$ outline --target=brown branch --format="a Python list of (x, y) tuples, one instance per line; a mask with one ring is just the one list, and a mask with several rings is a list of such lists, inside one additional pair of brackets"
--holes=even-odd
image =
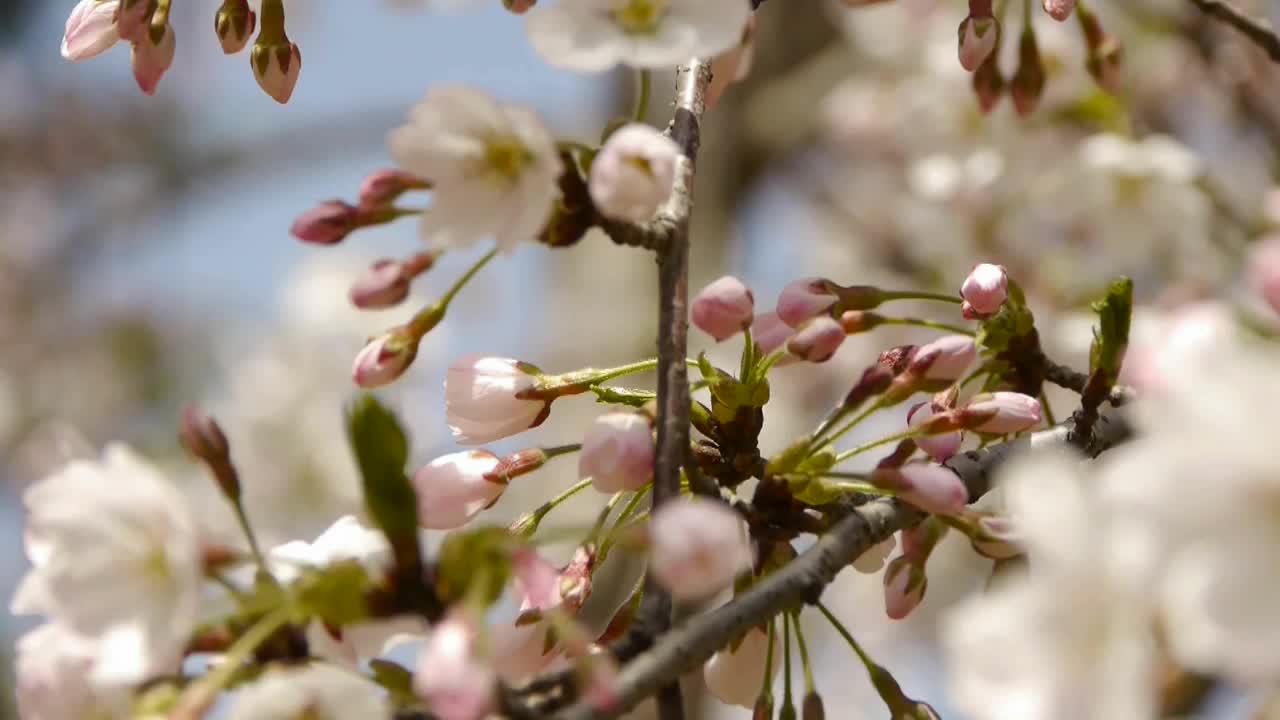
[[(687, 370), (689, 225), (692, 209), (694, 166), (700, 143), (700, 120), (705, 107), (704, 97), (711, 75), (708, 63), (696, 58), (677, 70), (677, 90), (675, 114), (668, 132), (683, 152), (672, 195), (660, 213), (654, 227), (663, 230), (665, 241), (658, 250), (659, 288), (658, 384), (657, 393), (658, 412), (653, 500), (654, 509), (680, 496), (680, 473), (689, 445), (689, 415), (690, 395)], [(672, 606), (669, 594), (649, 576), (646, 580), (641, 613), (656, 636), (669, 628)], [(683, 702), (679, 684), (676, 679), (656, 687), (659, 716), (662, 720), (679, 720), (684, 717)]]
[(1280, 38), (1267, 20), (1252, 17), (1228, 0), (1189, 0), (1202, 12), (1232, 27), (1244, 35), (1259, 47), (1263, 49), (1273, 61), (1280, 62)]
[[(1088, 374), (1054, 362), (1044, 356), (1044, 379), (1058, 386), (1075, 392), (1079, 394), (1083, 394), (1088, 383)], [(1132, 388), (1118, 384), (1110, 390), (1106, 399), (1113, 406), (1118, 407), (1133, 400), (1137, 394)]]

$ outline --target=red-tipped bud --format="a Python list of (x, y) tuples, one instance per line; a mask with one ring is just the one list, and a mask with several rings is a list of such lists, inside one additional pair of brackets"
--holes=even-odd
[(1005, 81), (998, 65), (998, 52), (992, 52), (973, 74), (972, 84), (980, 109), (984, 114), (992, 111), (998, 103), (1005, 90)]
[(357, 385), (364, 388), (375, 388), (391, 383), (402, 375), (412, 363), (417, 353), (418, 339), (410, 332), (404, 328), (397, 328), (373, 339), (358, 353), (353, 363), (352, 376)]
[(899, 620), (905, 618), (923, 601), (927, 588), (927, 579), (923, 566), (916, 564), (903, 554), (890, 561), (884, 575), (884, 579), (886, 614), (892, 619)]
[(1076, 5), (1076, 0), (1042, 0), (1042, 6), (1045, 12), (1049, 14), (1052, 18), (1058, 21), (1064, 21), (1070, 16)]
[(785, 287), (779, 297), (776, 308), (778, 317), (792, 327), (799, 327), (808, 320), (825, 312), (838, 301), (837, 288), (831, 281), (820, 278), (805, 278), (793, 282)]
[(998, 312), (1008, 297), (1008, 279), (1007, 272), (1003, 266), (987, 263), (982, 263), (975, 266), (963, 282), (960, 292), (963, 301), (962, 312), (967, 319), (985, 318)]
[(1010, 94), (1016, 110), (1021, 115), (1029, 115), (1035, 110), (1042, 95), (1046, 80), (1044, 67), (1034, 30), (1029, 25), (1021, 35), (1019, 45), (1019, 58), (1018, 65), (1010, 85)]
[(958, 55), (960, 64), (967, 71), (974, 72), (992, 55), (997, 47), (1000, 31), (999, 23), (994, 16), (976, 16), (970, 15), (963, 20), (958, 29)]
[(359, 204), (366, 208), (379, 208), (384, 207), (395, 201), (406, 191), (430, 188), (430, 184), (427, 180), (412, 173), (394, 168), (387, 168), (375, 171), (366, 176), (361, 184), (359, 192)]
[(317, 244), (335, 244), (342, 241), (357, 226), (359, 214), (357, 208), (340, 200), (331, 200), (319, 204), (297, 217), (290, 230), (291, 234), (302, 241)]
[(1021, 393), (1001, 391), (974, 396), (964, 407), (955, 412), (961, 426), (981, 433), (998, 434), (1006, 434), (1026, 431), (1040, 423), (1042, 418), (1041, 405), (1037, 399)]
[(132, 67), (135, 80), (144, 94), (155, 95), (159, 81), (173, 63), (176, 47), (176, 36), (171, 26), (165, 24), (161, 28), (159, 38), (153, 37), (153, 33), (147, 32), (142, 33), (140, 39), (134, 42), (132, 48)]

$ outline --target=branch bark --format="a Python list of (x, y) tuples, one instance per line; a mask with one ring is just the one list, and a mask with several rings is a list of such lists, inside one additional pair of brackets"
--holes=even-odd
[(1228, 0), (1190, 0), (1199, 10), (1237, 30), (1266, 52), (1273, 61), (1280, 63), (1280, 38), (1267, 20), (1253, 17), (1236, 6)]
[[(700, 143), (700, 121), (705, 108), (705, 93), (711, 77), (709, 63), (696, 58), (677, 70), (677, 91), (675, 113), (668, 132), (683, 152), (672, 195), (655, 222), (655, 228), (663, 232), (665, 240), (658, 249), (659, 288), (658, 385), (657, 392), (658, 414), (653, 499), (654, 509), (678, 497), (680, 492), (680, 473), (689, 444), (689, 411), (690, 397), (687, 369), (689, 225), (693, 204), (694, 166)], [(648, 576), (641, 612), (655, 633), (662, 633), (669, 627), (672, 610), (670, 595)], [(677, 675), (650, 691), (655, 693), (661, 720), (680, 720), (685, 714)]]

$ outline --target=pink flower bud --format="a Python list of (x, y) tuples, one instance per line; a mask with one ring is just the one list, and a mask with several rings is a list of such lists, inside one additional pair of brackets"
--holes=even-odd
[[(914, 439), (917, 445), (934, 460), (940, 463), (947, 460), (958, 452), (963, 442), (963, 432), (953, 431), (939, 434), (918, 436)], [(919, 403), (911, 408), (907, 417), (909, 429), (919, 429), (930, 418), (937, 414), (930, 403)]]
[(483, 720), (494, 708), (497, 677), (490, 662), (480, 656), (476, 642), (477, 624), (464, 610), (454, 610), (432, 630), (418, 658), (413, 680), (413, 691), (428, 703), (432, 716), (445, 720)]
[(1003, 266), (987, 263), (983, 263), (975, 266), (963, 282), (960, 293), (964, 302), (962, 310), (965, 317), (971, 319), (986, 317), (998, 312), (1008, 298), (1008, 279), (1006, 270)]
[(879, 468), (872, 473), (872, 481), (879, 486), (895, 492), (899, 498), (927, 512), (938, 514), (955, 514), (961, 511), (968, 502), (968, 492), (963, 482), (956, 473), (941, 465), (922, 463), (909, 463), (899, 468)]
[(256, 24), (256, 14), (249, 6), (247, 0), (225, 0), (215, 16), (215, 30), (224, 54), (235, 54), (242, 50), (248, 43), (254, 32)]
[(694, 325), (718, 341), (722, 341), (740, 332), (751, 325), (754, 317), (754, 299), (750, 290), (735, 276), (723, 276), (705, 287), (693, 300), (691, 308), (691, 317)]
[(281, 104), (287, 103), (291, 97), (298, 79), (302, 63), (300, 51), (297, 45), (287, 40), (283, 42), (271, 42), (263, 40), (261, 34), (251, 50), (251, 65), (258, 84), (268, 95)]
[(777, 304), (777, 314), (780, 319), (792, 327), (798, 327), (808, 320), (825, 312), (837, 302), (838, 296), (832, 287), (830, 281), (820, 278), (806, 278), (789, 283), (780, 294)]
[(846, 337), (844, 329), (839, 322), (828, 316), (819, 316), (810, 320), (797, 330), (787, 343), (788, 352), (809, 362), (820, 363), (830, 359), (842, 343)]
[(1042, 419), (1040, 402), (1036, 399), (1021, 393), (1001, 391), (974, 396), (958, 413), (963, 426), (978, 432), (1000, 435), (1025, 431), (1035, 427)]
[(1257, 242), (1249, 250), (1247, 264), (1247, 284), (1251, 292), (1264, 300), (1276, 313), (1280, 314), (1280, 235), (1273, 235)]
[(174, 59), (176, 47), (175, 34), (171, 26), (166, 25), (163, 30), (163, 34), (158, 41), (153, 39), (151, 33), (145, 33), (141, 39), (135, 42), (132, 47), (132, 67), (135, 80), (142, 92), (147, 95), (154, 95), (161, 78), (171, 65)]
[(584, 479), (590, 478), (594, 487), (601, 492), (610, 493), (639, 490), (652, 476), (654, 464), (654, 443), (648, 418), (635, 412), (617, 411), (599, 416), (587, 431), (579, 457), (579, 476)]
[(1005, 91), (1006, 87), (1005, 80), (999, 68), (998, 59), (999, 53), (993, 52), (988, 57), (978, 68), (972, 79), (972, 85), (981, 113), (990, 113), (998, 103)]
[(408, 295), (412, 277), (407, 271), (404, 263), (396, 260), (383, 259), (374, 263), (365, 274), (352, 285), (349, 296), (354, 306), (363, 309), (378, 309), (392, 307), (403, 301)]
[(884, 577), (886, 615), (895, 620), (905, 619), (922, 601), (927, 589), (927, 578), (922, 567), (913, 562), (905, 556), (898, 556), (889, 562)]
[(429, 184), (426, 180), (412, 173), (393, 168), (376, 170), (364, 178), (359, 189), (359, 204), (366, 208), (380, 208), (390, 204), (406, 191), (429, 188)]
[(730, 585), (740, 572), (751, 567), (753, 554), (743, 521), (739, 515), (722, 503), (697, 497), (668, 502), (655, 511), (649, 522), (650, 556), (649, 565), (654, 577), (678, 600), (687, 601), (703, 600)]
[(474, 445), (500, 440), (540, 424), (549, 412), (549, 401), (523, 398), (517, 396), (538, 387), (538, 379), (533, 370), (513, 359), (469, 354), (457, 359), (446, 373), (445, 392), (447, 422), (455, 440), (463, 445)]
[[(703, 674), (708, 691), (723, 703), (751, 709), (760, 693), (766, 664), (769, 660), (769, 646), (767, 633), (758, 627), (750, 627), (736, 647), (730, 646), (717, 651), (704, 665)], [(771, 667), (774, 678), (782, 665), (781, 652), (782, 642), (774, 642)]]
[(998, 21), (991, 15), (976, 17), (970, 15), (963, 20), (958, 29), (959, 40), (958, 55), (960, 63), (966, 71), (975, 72), (995, 50), (1000, 31)]
[(636, 223), (647, 223), (671, 195), (674, 185), (677, 163), (681, 153), (679, 146), (671, 139), (648, 125), (634, 123), (623, 126), (610, 135), (591, 164), (587, 190), (600, 214), (612, 219)]
[(962, 377), (977, 355), (976, 345), (971, 337), (963, 335), (951, 335), (940, 338), (917, 348), (908, 367), (908, 371), (921, 376), (926, 380), (944, 383), (951, 383)]
[(61, 54), (65, 59), (76, 62), (91, 58), (109, 49), (119, 41), (115, 18), (120, 6), (119, 0), (80, 0), (73, 9), (66, 22), (64, 34), (61, 45)]
[(417, 344), (410, 335), (399, 328), (388, 332), (371, 340), (357, 355), (354, 361), (352, 372), (354, 383), (363, 388), (376, 388), (390, 383), (399, 378), (412, 363), (416, 356)]
[(358, 208), (340, 200), (331, 200), (319, 204), (297, 217), (291, 227), (290, 232), (293, 236), (305, 242), (328, 245), (340, 242), (357, 226), (358, 216)]
[(506, 9), (514, 14), (524, 14), (535, 6), (537, 0), (503, 0), (503, 4)]
[(791, 336), (793, 332), (793, 328), (782, 321), (776, 312), (769, 312), (756, 316), (751, 326), (752, 339), (756, 346), (765, 354), (771, 353), (782, 347)]
[(1052, 18), (1058, 21), (1063, 21), (1067, 19), (1075, 8), (1076, 0), (1042, 0), (1042, 6), (1045, 12), (1049, 14)]
[(706, 109), (714, 108), (725, 91), (732, 85), (744, 79), (749, 73), (753, 62), (754, 50), (754, 36), (757, 23), (756, 17), (753, 13), (749, 18), (738, 44), (714, 58), (711, 65), (712, 79), (706, 91)]
[(419, 468), (412, 479), (417, 496), (419, 525), (424, 528), (445, 530), (460, 527), (481, 511), (496, 502), (507, 486), (501, 479), (491, 476), (502, 461), (492, 453), (482, 450), (472, 450), (444, 455)]
[(119, 13), (116, 19), (116, 30), (121, 39), (131, 42), (139, 42), (147, 33), (151, 11), (151, 0), (121, 0)]

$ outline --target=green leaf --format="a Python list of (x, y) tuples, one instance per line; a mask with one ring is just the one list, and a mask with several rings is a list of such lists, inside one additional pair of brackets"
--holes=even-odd
[(436, 588), (439, 597), (447, 604), (467, 600), (489, 605), (500, 598), (511, 571), (511, 554), (516, 542), (515, 537), (505, 528), (490, 526), (457, 531), (446, 536), (439, 550), (437, 561)]
[(417, 536), (418, 526), (416, 494), (405, 471), (409, 449), (408, 440), (396, 416), (367, 393), (360, 396), (348, 409), (348, 436), (361, 476), (365, 504), (373, 521), (386, 535), (395, 556), (397, 568), (407, 573), (420, 566), (421, 559)]
[(393, 702), (398, 706), (410, 705), (416, 703), (417, 699), (412, 687), (412, 672), (397, 663), (384, 659), (376, 658), (369, 661), (369, 667), (372, 672), (374, 682), (387, 690)]
[(595, 385), (588, 389), (595, 394), (598, 402), (602, 404), (614, 404), (640, 408), (650, 401), (656, 398), (656, 393), (648, 390), (608, 386)]
[(1107, 388), (1114, 385), (1118, 377), (1129, 340), (1133, 305), (1133, 284), (1130, 278), (1122, 277), (1111, 284), (1102, 299), (1092, 304), (1092, 308), (1099, 316), (1099, 325), (1095, 330), (1090, 355), (1090, 373), (1100, 373)]
[(297, 606), (301, 612), (321, 619), (330, 625), (339, 626), (348, 625), (367, 618), (369, 613), (365, 599), (367, 591), (371, 589), (372, 581), (364, 567), (358, 561), (350, 560), (306, 571), (293, 586), (292, 591)]

